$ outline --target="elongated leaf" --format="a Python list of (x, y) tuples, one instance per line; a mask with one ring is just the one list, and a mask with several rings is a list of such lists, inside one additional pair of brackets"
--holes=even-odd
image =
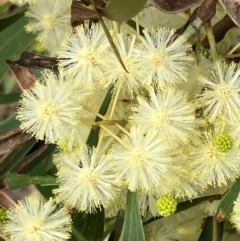
[(133, 241), (131, 240), (138, 241), (144, 241), (145, 239), (144, 235), (143, 226), (140, 213), (137, 197), (137, 193), (128, 191), (127, 198), (127, 204), (125, 213), (125, 217), (123, 229), (123, 241)]
[(24, 11), (28, 8), (29, 5), (27, 4), (25, 4), (16, 8), (12, 11), (6, 16), (1, 17), (0, 19), (4, 19), (15, 15), (18, 14), (22, 13)]
[(6, 134), (8, 132), (18, 127), (19, 127), (20, 123), (16, 118), (16, 114), (14, 114), (9, 117), (9, 118), (2, 122), (0, 122), (0, 135)]
[(0, 92), (0, 105), (4, 104), (8, 104), (13, 103), (18, 101), (20, 97), (20, 93), (15, 93), (5, 94), (1, 94)]
[(87, 241), (87, 239), (75, 228), (72, 224), (72, 232), (75, 237), (77, 241)]
[[(99, 112), (101, 115), (105, 115), (109, 106), (112, 96), (113, 87), (111, 87), (108, 91), (102, 104), (100, 108)], [(101, 128), (96, 128), (98, 129), (93, 129), (91, 130), (86, 143), (88, 145), (91, 147), (96, 146), (98, 142), (98, 137), (100, 129)], [(95, 122), (101, 121), (102, 119), (98, 117), (96, 117), (95, 120)]]
[[(44, 144), (44, 142), (43, 141), (39, 141), (34, 147), (34, 151), (33, 149), (30, 154), (25, 157), (21, 165), (20, 165), (12, 171), (15, 173), (19, 173), (32, 162), (36, 160), (36, 158), (38, 158), (48, 147), (48, 145)], [(37, 175), (29, 175), (32, 176), (39, 176)], [(42, 176), (44, 175), (39, 175)], [(50, 173), (49, 175), (51, 175)]]
[[(0, 141), (3, 141), (4, 139), (7, 140), (13, 136), (20, 133), (21, 132), (22, 132), (20, 128), (19, 127), (12, 129), (12, 130), (7, 132), (7, 133), (0, 135)], [(1, 121), (0, 124), (1, 126)]]
[(207, 218), (205, 222), (204, 227), (202, 231), (198, 240), (199, 241), (210, 241), (214, 240), (218, 241), (222, 241), (223, 234), (224, 228), (224, 222), (220, 223), (216, 223), (216, 233), (217, 239), (213, 239), (213, 221), (214, 217), (207, 217)]
[(8, 1), (6, 2), (5, 3), (0, 5), (0, 15), (2, 15), (2, 14), (5, 10), (5, 9), (11, 5), (12, 4)]
[[(23, 16), (22, 17), (1, 32), (0, 33), (0, 43), (1, 41), (0, 50), (0, 84), (2, 80), (8, 69), (8, 67), (6, 63), (6, 60), (13, 60), (19, 57), (21, 53), (27, 49), (34, 40), (35, 36), (35, 35), (26, 32), (24, 28), (24, 27), (27, 23), (27, 19)], [(0, 20), (0, 24), (1, 26), (1, 22)]]
[[(33, 160), (25, 167), (19, 172), (22, 174), (28, 174), (33, 176), (38, 175), (45, 175), (45, 171), (43, 167), (44, 166), (40, 166), (45, 159), (50, 157), (52, 156), (55, 149), (56, 148), (55, 145), (51, 144), (48, 144), (48, 146), (46, 150)], [(24, 161), (28, 159), (28, 157), (26, 157), (25, 156)]]
[(123, 227), (124, 222), (124, 218), (125, 214), (124, 210), (120, 210), (118, 213), (114, 226), (109, 237), (109, 241), (111, 240), (118, 241), (120, 239)]
[(87, 240), (92, 241), (96, 241), (101, 239), (103, 235), (104, 227), (104, 210), (102, 209), (103, 210), (98, 209), (96, 213), (87, 214), (83, 213), (78, 213), (75, 218), (72, 219), (74, 220), (73, 224), (77, 229)]
[(8, 139), (1, 140), (0, 143), (0, 155), (7, 153), (21, 146), (25, 143), (29, 141), (32, 138), (30, 134), (29, 133), (25, 133), (21, 132), (19, 133), (18, 133), (9, 137)]
[(13, 173), (9, 173), (11, 174), (7, 174), (4, 180), (5, 184), (8, 185), (11, 190), (19, 189), (29, 184), (38, 184), (42, 186), (54, 186), (58, 185), (56, 178), (49, 176), (31, 176)]
[(102, 14), (106, 17), (112, 20), (119, 22), (123, 22), (128, 20), (132, 18), (138, 14), (145, 5), (147, 1), (148, 0), (120, 0), (110, 0), (106, 7), (102, 10)]
[(22, 6), (16, 9), (17, 10), (13, 12), (15, 13), (12, 13), (5, 18), (0, 19), (0, 32), (2, 31), (8, 27), (12, 24), (19, 20), (20, 18), (24, 16), (24, 12), (27, 8), (27, 6), (25, 5), (23, 6)]
[(233, 209), (233, 204), (237, 197), (240, 191), (240, 179), (239, 177), (236, 181), (224, 196), (220, 203), (218, 207), (218, 210), (217, 217), (219, 221), (223, 220), (229, 216), (232, 213)]
[[(20, 164), (23, 159), (26, 155), (36, 143), (36, 141), (37, 140), (33, 139), (31, 140), (25, 144), (18, 150), (13, 152), (14, 154), (10, 157), (12, 158), (6, 158), (2, 164), (4, 165), (3, 169), (1, 169), (0, 174), (0, 179), (2, 179), (6, 174), (12, 170), (18, 165)], [(6, 164), (7, 161), (7, 166)]]

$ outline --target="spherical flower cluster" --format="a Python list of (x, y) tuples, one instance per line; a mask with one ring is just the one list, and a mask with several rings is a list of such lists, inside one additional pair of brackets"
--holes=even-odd
[[(106, 81), (105, 74), (109, 67), (106, 63), (107, 59), (111, 56), (108, 55), (115, 55), (111, 52), (107, 53), (107, 49), (111, 47), (107, 39), (101, 26), (97, 24), (89, 28), (83, 26), (77, 27), (74, 34), (69, 36), (61, 45), (57, 55), (60, 60), (60, 65), (66, 68), (67, 72), (70, 77), (75, 77), (80, 85), (84, 86), (91, 90), (95, 90), (99, 82)], [(117, 61), (116, 59), (113, 60)]]
[(142, 79), (145, 73), (145, 69), (139, 65), (139, 61), (141, 61), (141, 58), (136, 50), (137, 41), (135, 35), (123, 34), (120, 33), (113, 36), (113, 39), (117, 49), (118, 49), (120, 55), (123, 62), (126, 67), (126, 71), (120, 64), (115, 55), (112, 54), (112, 49), (109, 49), (107, 53), (108, 58), (107, 58), (105, 63), (109, 68), (105, 68), (105, 79), (101, 79), (100, 85), (104, 88), (108, 88), (114, 84), (115, 88), (122, 86), (123, 93), (124, 92), (132, 94), (140, 91), (140, 87), (142, 86)]
[(47, 240), (60, 241), (69, 240), (70, 236), (71, 228), (71, 217), (64, 208), (58, 209), (52, 199), (46, 202), (41, 197), (37, 196), (31, 196), (23, 200), (18, 202), (14, 207), (10, 208), (7, 212), (7, 217), (4, 223), (4, 228), (3, 232), (7, 239), (7, 240), (18, 241), (23, 240), (27, 241), (31, 241), (35, 240), (38, 241)]
[(6, 210), (5, 210), (2, 208), (0, 208), (0, 225), (1, 227), (3, 223), (6, 219)]
[(115, 143), (111, 149), (108, 157), (116, 168), (118, 172), (118, 179), (122, 181), (127, 185), (129, 190), (134, 191), (140, 190), (144, 193), (154, 193), (157, 191), (165, 194), (171, 192), (178, 182), (179, 178), (183, 175), (182, 163), (172, 157), (170, 152), (164, 144), (158, 137), (157, 133), (153, 132), (145, 132), (137, 126), (136, 128), (132, 128), (129, 134), (122, 137), (121, 143)]
[(71, 32), (70, 17), (70, 7), (71, 1), (67, 0), (60, 0), (62, 1), (54, 0), (49, 1), (47, 0), (38, 0), (28, 8), (26, 15), (30, 21), (26, 27), (26, 31), (36, 33), (38, 34), (36, 38), (43, 46), (45, 48), (49, 50), (54, 55), (56, 50), (62, 41), (64, 36)]
[(118, 195), (119, 189), (119, 182), (115, 179), (117, 178), (115, 169), (101, 156), (99, 156), (95, 149), (91, 150), (85, 147), (83, 150), (76, 151), (74, 155), (66, 153), (60, 154), (57, 155), (54, 160), (58, 170), (57, 175), (60, 183), (60, 187), (54, 191), (57, 196), (59, 202), (65, 201), (70, 206), (75, 208), (80, 211), (86, 211), (84, 212), (94, 213), (98, 207), (107, 207), (112, 200)]
[(162, 216), (165, 217), (169, 216), (175, 213), (175, 212), (177, 208), (177, 202), (174, 198), (164, 195), (166, 196), (163, 196), (159, 199), (157, 200), (156, 204), (158, 213)]
[(180, 83), (187, 81), (187, 72), (189, 64), (194, 60), (191, 54), (191, 47), (186, 41), (185, 37), (175, 35), (175, 30), (170, 29), (166, 28), (158, 28), (156, 29), (144, 30), (144, 37), (141, 38), (141, 43), (136, 46), (136, 50), (139, 57), (139, 64), (145, 72), (145, 76), (141, 80), (142, 85), (149, 86), (153, 84), (161, 88), (176, 86)]
[[(17, 112), (17, 117), (21, 122), (21, 129), (22, 129), (36, 137), (36, 139), (44, 140), (48, 143), (56, 143), (66, 139), (71, 139), (70, 132), (73, 135), (77, 126), (81, 126), (80, 117), (80, 112), (82, 109), (80, 101), (90, 94), (86, 91), (82, 90), (75, 91), (74, 86), (71, 81), (66, 81), (64, 73), (60, 73), (57, 77), (53, 72), (45, 71), (41, 80), (41, 83), (37, 81), (30, 89), (24, 90), (20, 102), (20, 106)], [(78, 95), (82, 96), (80, 99)]]
[(132, 107), (132, 113), (133, 113), (130, 117), (130, 123), (133, 125), (138, 125), (147, 131), (153, 128), (157, 135), (161, 140), (174, 148), (175, 147), (181, 144), (187, 143), (190, 138), (194, 139), (196, 135), (195, 122), (195, 109), (193, 105), (187, 101), (187, 95), (180, 91), (175, 91), (170, 89), (156, 93), (152, 88), (149, 93), (149, 99), (141, 97), (138, 98), (138, 103)]
[(221, 152), (227, 152), (232, 149), (233, 144), (233, 140), (231, 136), (227, 135), (228, 134), (220, 133), (222, 134), (218, 134), (215, 138), (213, 142), (214, 142), (214, 145), (217, 150)]
[(222, 119), (225, 121), (238, 121), (240, 112), (240, 70), (239, 66), (234, 63), (232, 63), (229, 65), (222, 61), (215, 62), (214, 68), (208, 75), (202, 77), (202, 81), (204, 85), (204, 92), (200, 95), (199, 100), (200, 104), (200, 108), (204, 108), (205, 115), (206, 115), (211, 123), (218, 119)]
[[(201, 140), (197, 146), (193, 148), (190, 154), (190, 166), (195, 173), (198, 173), (199, 178), (207, 184), (220, 187), (227, 184), (229, 181), (233, 181), (239, 176), (240, 170), (240, 152), (238, 146), (234, 144), (234, 139), (232, 140), (230, 136), (227, 138), (227, 142), (226, 146), (221, 144), (219, 146), (219, 142), (218, 138), (216, 144), (216, 135), (212, 132), (204, 132)], [(215, 132), (219, 132), (216, 129)]]

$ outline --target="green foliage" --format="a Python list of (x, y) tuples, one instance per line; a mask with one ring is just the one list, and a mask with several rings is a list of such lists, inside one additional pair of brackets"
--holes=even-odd
[(123, 227), (123, 241), (128, 241), (132, 240), (139, 241), (143, 241), (145, 240), (142, 222), (139, 208), (138, 204), (137, 193), (128, 191), (127, 198), (127, 204), (125, 214), (125, 219)]
[[(6, 60), (13, 60), (19, 57), (21, 53), (27, 49), (33, 42), (35, 38), (35, 34), (26, 33), (24, 27), (27, 23), (27, 20), (24, 14), (26, 7), (23, 7), (21, 12), (17, 13), (17, 14), (12, 16), (8, 19), (0, 19), (0, 27), (1, 25), (0, 34), (0, 38), (1, 42), (0, 49), (0, 66), (1, 64), (0, 73), (0, 83), (2, 82), (3, 78), (7, 72), (8, 70), (8, 65), (6, 64)], [(11, 25), (8, 24), (11, 23)]]
[(13, 103), (18, 101), (20, 97), (20, 93), (16, 93), (2, 94), (0, 92), (0, 105)]
[(73, 215), (73, 224), (76, 229), (89, 241), (96, 241), (101, 239), (103, 235), (104, 227), (104, 210), (102, 209), (98, 209), (97, 212), (89, 214), (83, 213), (78, 213), (77, 215)]
[(224, 196), (221, 201), (218, 207), (218, 213), (217, 215), (220, 221), (221, 220), (227, 218), (231, 214), (233, 210), (233, 206), (234, 202), (236, 199), (240, 191), (240, 179), (239, 177), (236, 181)]
[(74, 237), (72, 237), (71, 241), (75, 241), (73, 240), (75, 236), (76, 240), (79, 241), (87, 241), (87, 239), (75, 228), (72, 224), (72, 232), (74, 236)]
[(36, 143), (36, 139), (32, 139), (21, 147), (11, 152), (5, 159), (1, 164), (0, 177), (0, 179), (4, 177), (7, 173), (11, 171), (20, 164), (21, 164), (23, 159)]
[(22, 188), (29, 184), (38, 184), (42, 186), (57, 186), (58, 184), (56, 180), (56, 178), (49, 176), (31, 176), (13, 173), (6, 175), (4, 181), (6, 185), (8, 185), (11, 190), (18, 189)]
[(5, 120), (1, 122), (0, 123), (0, 135), (6, 134), (8, 132), (18, 127), (19, 127), (20, 123), (16, 118), (16, 114), (11, 115), (9, 118), (8, 118)]
[[(215, 217), (207, 217), (205, 221), (203, 230), (202, 231), (198, 240), (199, 241), (222, 241), (224, 228), (224, 222), (218, 223), (216, 223)], [(215, 239), (212, 238), (214, 237)]]
[[(89, 134), (86, 144), (92, 147), (96, 146), (98, 142), (98, 137), (100, 129), (99, 127), (97, 128), (92, 128)], [(108, 109), (109, 105), (111, 101), (113, 88), (110, 88), (107, 93), (103, 102), (99, 110), (99, 112), (101, 115), (105, 115)], [(101, 119), (100, 117), (96, 117), (95, 120), (95, 122), (101, 121)]]

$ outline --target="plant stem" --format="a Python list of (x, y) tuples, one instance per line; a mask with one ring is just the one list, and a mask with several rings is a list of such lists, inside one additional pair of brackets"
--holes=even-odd
[(209, 42), (211, 55), (214, 62), (218, 60), (219, 57), (218, 54), (216, 46), (215, 38), (213, 32), (210, 20), (209, 22), (204, 23), (204, 25), (206, 32), (207, 37)]
[(212, 241), (218, 241), (217, 226), (217, 222), (215, 216), (212, 217), (213, 225), (213, 230), (212, 237)]
[(107, 118), (100, 114), (96, 112), (87, 106), (83, 105), (83, 107), (82, 105), (83, 109), (95, 115), (96, 116), (97, 116), (103, 120), (107, 120)]
[(238, 44), (231, 49), (227, 55), (230, 55), (234, 53), (240, 46), (240, 41)]
[(129, 150), (129, 147), (125, 144), (124, 144), (122, 140), (111, 131), (103, 125), (100, 125), (100, 127), (108, 133), (116, 140), (125, 148), (127, 149), (125, 150)]

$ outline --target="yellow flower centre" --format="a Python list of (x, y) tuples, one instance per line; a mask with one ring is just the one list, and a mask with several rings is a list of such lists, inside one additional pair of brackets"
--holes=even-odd
[(154, 113), (154, 117), (153, 117), (158, 124), (159, 126), (162, 123), (169, 124), (173, 124), (173, 122), (174, 121), (170, 120), (167, 110), (161, 110), (163, 109), (159, 110), (161, 109), (157, 110)]
[(213, 147), (212, 147), (208, 150), (207, 155), (211, 158), (218, 158), (219, 152), (217, 151), (218, 150)]
[(145, 161), (146, 160), (144, 151), (140, 150), (136, 151), (134, 158), (136, 163), (140, 165), (142, 165)]
[[(96, 185), (97, 182), (96, 177), (92, 169), (88, 167), (84, 167), (83, 171), (83, 175), (85, 176), (84, 180), (86, 180), (86, 183), (90, 183), (89, 182), (93, 185)], [(82, 182), (82, 177), (81, 180)]]
[(41, 107), (39, 109), (39, 115), (45, 120), (51, 120), (57, 113), (58, 112), (56, 106), (57, 106), (56, 103), (52, 102), (49, 103), (48, 101), (44, 103), (43, 103)]
[(229, 86), (225, 85), (222, 85), (218, 87), (217, 92), (219, 97), (222, 98), (227, 98), (231, 96), (232, 95), (231, 88), (230, 90)]
[(52, 30), (55, 28), (57, 20), (56, 16), (52, 14), (48, 14), (42, 17), (42, 22), (45, 28)]

